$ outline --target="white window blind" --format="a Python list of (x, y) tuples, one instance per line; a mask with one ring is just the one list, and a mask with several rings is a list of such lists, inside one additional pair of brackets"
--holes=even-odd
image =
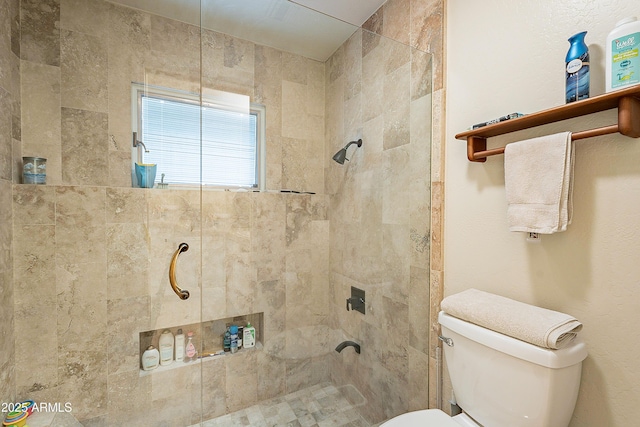
[(256, 112), (238, 112), (208, 103), (201, 106), (198, 102), (190, 99), (151, 93), (146, 91), (139, 93), (139, 110), (140, 139), (150, 152), (144, 154), (144, 163), (157, 163), (156, 182), (160, 182), (162, 174), (165, 174), (165, 182), (172, 184), (199, 184), (229, 187), (238, 187), (243, 186), (254, 187), (258, 185), (258, 120)]

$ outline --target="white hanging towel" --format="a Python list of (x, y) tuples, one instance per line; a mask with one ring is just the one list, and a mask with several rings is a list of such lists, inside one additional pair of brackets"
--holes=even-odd
[(509, 230), (513, 231), (549, 234), (566, 230), (567, 225), (572, 222), (573, 156), (574, 150), (570, 132), (555, 134), (507, 144), (504, 151), (505, 184)]

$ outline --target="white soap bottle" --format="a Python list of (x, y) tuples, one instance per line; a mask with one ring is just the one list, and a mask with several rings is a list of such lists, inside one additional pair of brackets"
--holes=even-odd
[(159, 339), (160, 365), (163, 366), (169, 365), (173, 362), (174, 344), (174, 336), (169, 329), (163, 331)]
[(246, 324), (248, 325), (244, 327), (243, 334), (243, 347), (246, 348), (250, 348), (255, 346), (255, 328), (249, 323)]
[(145, 351), (142, 356), (142, 367), (144, 371), (152, 370), (158, 367), (159, 361), (159, 352), (155, 347), (151, 345)]
[(175, 359), (177, 362), (181, 362), (184, 360), (185, 350), (185, 336), (182, 331), (182, 329), (178, 329), (177, 333), (175, 336)]

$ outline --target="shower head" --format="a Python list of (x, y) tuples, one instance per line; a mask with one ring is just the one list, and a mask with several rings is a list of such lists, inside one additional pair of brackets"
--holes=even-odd
[(340, 150), (333, 156), (333, 160), (340, 164), (344, 164), (345, 160), (348, 161), (346, 157), (347, 153), (347, 149), (353, 144), (357, 144), (357, 147), (361, 147), (362, 143), (362, 139), (358, 139), (360, 140), (349, 142), (345, 147)]

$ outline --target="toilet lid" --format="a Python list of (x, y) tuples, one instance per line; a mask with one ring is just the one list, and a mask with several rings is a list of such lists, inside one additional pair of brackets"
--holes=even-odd
[(428, 410), (423, 410), (415, 411), (399, 415), (382, 424), (380, 427), (460, 427), (460, 425), (445, 413), (443, 411), (436, 409), (430, 409)]

